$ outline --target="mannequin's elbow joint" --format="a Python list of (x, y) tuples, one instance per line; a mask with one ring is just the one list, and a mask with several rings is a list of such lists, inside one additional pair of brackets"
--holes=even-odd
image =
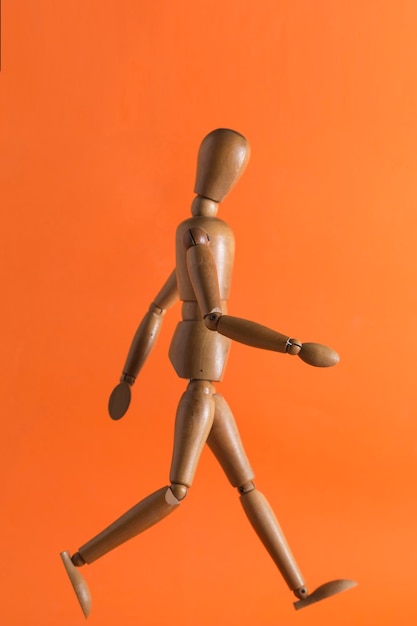
[(222, 313), (217, 311), (212, 311), (204, 317), (204, 321), (206, 326), (209, 330), (216, 331), (221, 317), (222, 317)]

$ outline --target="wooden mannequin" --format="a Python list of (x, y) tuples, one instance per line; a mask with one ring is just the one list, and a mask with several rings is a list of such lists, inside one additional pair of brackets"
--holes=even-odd
[(169, 484), (142, 500), (104, 530), (81, 547), (72, 557), (65, 551), (61, 556), (85, 615), (90, 611), (91, 601), (87, 585), (77, 568), (96, 559), (155, 524), (178, 508), (192, 484), (202, 449), (206, 442), (223, 468), (231, 484), (238, 490), (243, 508), (252, 525), (280, 571), (286, 583), (298, 599), (294, 604), (297, 610), (357, 584), (349, 580), (338, 580), (324, 584), (309, 595), (302, 576), (271, 507), (253, 483), (254, 475), (242, 445), (234, 418), (224, 398), (216, 392), (213, 383), (222, 380), (232, 339), (254, 347), (298, 356), (308, 364), (320, 367), (334, 366), (339, 360), (337, 353), (328, 347), (313, 343), (304, 343), (253, 322), (227, 315), (227, 309), (234, 255), (234, 236), (226, 223), (216, 217), (218, 206), (239, 179), (249, 160), (250, 149), (247, 140), (237, 132), (226, 129), (216, 129), (204, 139), (199, 150), (195, 190), (196, 196), (192, 204), (192, 217), (178, 225), (176, 237), (176, 267), (151, 304), (134, 337), (119, 383), (110, 395), (109, 412), (112, 419), (120, 419), (128, 409), (132, 385), (156, 341), (165, 313), (179, 298), (182, 302), (182, 320), (178, 325), (171, 343), (169, 357), (178, 376), (190, 381), (180, 401), (176, 415), (174, 445)]

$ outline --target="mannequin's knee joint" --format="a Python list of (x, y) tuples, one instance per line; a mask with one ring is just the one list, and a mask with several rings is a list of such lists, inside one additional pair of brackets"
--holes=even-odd
[(169, 489), (177, 500), (179, 501), (183, 500), (186, 496), (188, 491), (188, 487), (184, 485), (176, 483), (172, 483)]

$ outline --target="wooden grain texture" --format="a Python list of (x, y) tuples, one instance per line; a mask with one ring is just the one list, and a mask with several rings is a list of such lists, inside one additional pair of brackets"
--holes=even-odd
[(190, 382), (180, 401), (177, 411), (175, 422), (174, 445), (170, 474), (170, 482), (190, 487), (194, 478), (200, 456), (209, 434), (213, 423), (215, 406), (213, 396), (215, 391), (214, 386), (207, 382), (194, 380)]
[(248, 162), (250, 154), (250, 147), (244, 136), (229, 129), (217, 129), (207, 135), (202, 142), (198, 155), (197, 173), (194, 191), (199, 195), (213, 200), (220, 203), (234, 186), (242, 174)]
[(84, 544), (79, 548), (79, 552), (86, 563), (91, 563), (104, 555), (111, 550), (134, 537), (161, 520), (174, 511), (177, 507), (179, 503), (173, 499), (168, 487), (163, 487), (145, 498), (138, 503), (93, 538)]
[(254, 479), (254, 474), (242, 443), (236, 422), (230, 409), (225, 399), (220, 394), (216, 394), (214, 398), (215, 402), (215, 412), (213, 424), (210, 434), (207, 441), (208, 445), (222, 467), (228, 479), (233, 487), (238, 487)]
[(187, 269), (200, 310), (203, 318), (207, 315), (213, 312), (222, 313), (218, 275), (215, 260), (208, 245), (194, 245), (187, 250)]
[(304, 588), (304, 580), (273, 511), (263, 494), (256, 489), (241, 495), (241, 502), (245, 512), (254, 529), (277, 566), (288, 586), (292, 590), (296, 590)]
[(234, 340), (252, 347), (284, 353), (286, 352), (287, 344), (289, 336), (278, 332), (255, 322), (233, 316), (223, 315), (220, 319), (217, 328), (217, 332)]

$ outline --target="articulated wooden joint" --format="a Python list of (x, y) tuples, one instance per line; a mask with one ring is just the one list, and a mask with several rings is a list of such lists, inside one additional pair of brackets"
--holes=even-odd
[(210, 330), (216, 331), (220, 320), (222, 316), (222, 312), (217, 310), (213, 310), (215, 311), (212, 311), (204, 317), (204, 321), (207, 328)]
[(209, 236), (206, 230), (200, 227), (194, 227), (187, 230), (184, 235), (183, 240), (183, 244), (187, 250), (192, 247), (198, 245), (208, 245), (210, 240)]
[(182, 500), (186, 497), (188, 491), (188, 487), (185, 485), (178, 483), (172, 483), (169, 488), (169, 489), (178, 502)]
[(217, 214), (218, 206), (217, 202), (203, 196), (197, 195), (194, 199), (192, 203), (191, 212), (193, 216), (198, 216), (213, 217)]
[(165, 313), (165, 309), (161, 308), (157, 303), (153, 302), (152, 302), (149, 307), (149, 312), (150, 312), (156, 315), (162, 315)]
[(74, 566), (79, 567), (80, 567), (86, 564), (86, 562), (78, 551), (72, 555), (71, 560)]
[(293, 590), (294, 595), (301, 600), (307, 598), (308, 594), (308, 591), (306, 587), (304, 585), (303, 587)]
[(129, 384), (129, 385), (133, 385), (136, 379), (137, 378), (133, 376), (124, 372), (123, 372), (120, 379), (120, 382), (125, 382)]
[(291, 355), (298, 355), (302, 347), (302, 343), (297, 339), (291, 338), (289, 338), (286, 343), (285, 352)]
[(253, 481), (249, 481), (243, 484), (238, 487), (238, 492), (242, 495), (250, 492), (254, 490), (255, 489), (255, 485)]

